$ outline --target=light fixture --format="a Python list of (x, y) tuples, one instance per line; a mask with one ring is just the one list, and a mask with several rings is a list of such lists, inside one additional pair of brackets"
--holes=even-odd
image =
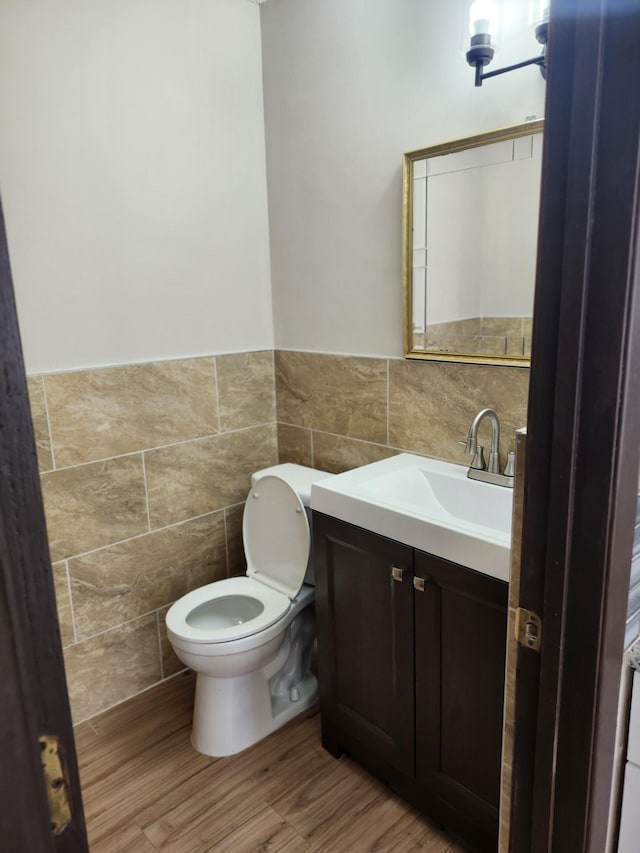
[(543, 46), (541, 55), (489, 72), (482, 71), (493, 59), (496, 47), (492, 40), (495, 35), (499, 16), (498, 3), (494, 0), (474, 0), (469, 9), (469, 19), (470, 43), (466, 55), (468, 64), (475, 68), (475, 87), (482, 86), (483, 80), (531, 65), (537, 65), (546, 80), (546, 50), (549, 22), (549, 0), (531, 0), (529, 14), (529, 22), (533, 26), (536, 40)]

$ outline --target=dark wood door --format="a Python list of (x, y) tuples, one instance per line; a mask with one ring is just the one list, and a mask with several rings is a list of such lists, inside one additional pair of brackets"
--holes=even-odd
[(418, 588), (424, 580), (424, 590), (415, 590), (416, 742), (416, 776), (432, 815), (473, 843), (479, 850), (497, 850), (507, 618), (507, 584), (433, 556), (416, 552), (414, 567)]
[(412, 548), (314, 512), (313, 530), (318, 624), (319, 672), (324, 745), (336, 755), (345, 746), (344, 737), (365, 749), (367, 753), (405, 774), (412, 775), (414, 768), (414, 706)]
[[(2, 212), (0, 208), (0, 769), (0, 849), (12, 853), (84, 853), (88, 851), (67, 693), (40, 485)], [(56, 740), (62, 759), (62, 775), (52, 780), (58, 793), (66, 788), (70, 801), (70, 815), (58, 814), (53, 822), (48, 806), (39, 740), (44, 734)]]
[(541, 202), (530, 387), (519, 606), (536, 612), (542, 620), (542, 652), (520, 647), (518, 657), (510, 850), (514, 853), (579, 851), (598, 853), (606, 849), (611, 817), (615, 822), (616, 808), (610, 809), (611, 791), (616, 787), (617, 716), (637, 496), (640, 408), (640, 98), (627, 96), (631, 81), (640, 81), (640, 0), (552, 0)]

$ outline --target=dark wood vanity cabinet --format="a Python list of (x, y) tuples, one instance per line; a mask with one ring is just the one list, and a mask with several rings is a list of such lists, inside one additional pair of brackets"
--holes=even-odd
[[(314, 514), (314, 541), (321, 550), (320, 563), (316, 563), (316, 596), (321, 702), (325, 745), (331, 752), (340, 752), (340, 744), (331, 745), (331, 728), (325, 728), (324, 721), (330, 722), (336, 731), (369, 745), (376, 755), (400, 772), (414, 774), (414, 713), (415, 703), (413, 669), (414, 631), (414, 605), (411, 581), (413, 572), (413, 552), (411, 548), (325, 516)], [(402, 582), (391, 580), (394, 574), (405, 576)]]
[(338, 520), (314, 512), (313, 529), (320, 693), (323, 745), (335, 756), (347, 752), (450, 831), (482, 851), (497, 851), (507, 613), (507, 584)]

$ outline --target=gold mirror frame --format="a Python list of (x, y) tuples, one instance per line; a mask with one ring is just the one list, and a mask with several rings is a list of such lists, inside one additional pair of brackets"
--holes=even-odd
[(544, 120), (537, 120), (451, 141), (403, 154), (403, 206), (402, 210), (403, 224), (403, 299), (404, 321), (404, 357), (414, 359), (506, 366), (528, 367), (530, 363), (530, 356), (507, 356), (419, 350), (413, 349), (413, 210), (413, 166), (416, 161), (432, 157), (453, 153), (502, 141), (524, 137), (543, 132)]

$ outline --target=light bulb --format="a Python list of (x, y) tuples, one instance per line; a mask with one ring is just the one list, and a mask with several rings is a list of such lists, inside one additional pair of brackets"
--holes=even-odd
[(548, 23), (549, 19), (550, 4), (549, 0), (531, 0), (529, 7), (529, 25), (535, 27), (543, 23)]
[(474, 0), (469, 11), (469, 31), (471, 36), (478, 35), (495, 35), (498, 16), (497, 5), (495, 0)]

